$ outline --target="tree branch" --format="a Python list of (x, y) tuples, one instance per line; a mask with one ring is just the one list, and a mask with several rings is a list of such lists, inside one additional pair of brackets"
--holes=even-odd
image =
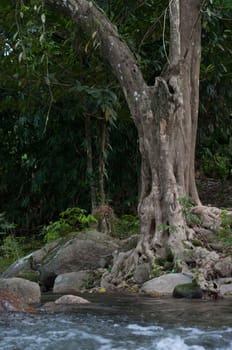
[(120, 38), (119, 34), (113, 25), (108, 19), (104, 13), (93, 1), (83, 0), (46, 0), (47, 3), (59, 9), (73, 19), (82, 29), (86, 33), (91, 36), (95, 36), (99, 43), (102, 55), (109, 63), (122, 88), (132, 114), (135, 118), (140, 114), (135, 112), (140, 108), (140, 100), (148, 98), (149, 89), (144, 79), (140, 69), (133, 54), (125, 42)]

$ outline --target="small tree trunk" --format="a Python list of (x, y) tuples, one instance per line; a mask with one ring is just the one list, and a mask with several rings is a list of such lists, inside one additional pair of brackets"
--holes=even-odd
[(92, 213), (97, 206), (96, 190), (94, 177), (93, 160), (92, 144), (91, 135), (91, 119), (90, 115), (86, 114), (85, 117), (85, 132), (86, 142), (87, 162), (87, 179), (89, 183), (90, 187), (91, 199), (91, 205)]
[(105, 119), (103, 119), (102, 121), (101, 119), (100, 139), (100, 143), (99, 162), (99, 193), (100, 201), (99, 199), (100, 205), (104, 205), (106, 202), (105, 186), (105, 182), (106, 166), (105, 167), (106, 159), (106, 152), (107, 132), (107, 125)]

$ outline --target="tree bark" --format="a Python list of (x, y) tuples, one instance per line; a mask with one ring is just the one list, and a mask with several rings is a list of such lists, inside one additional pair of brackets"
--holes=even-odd
[(86, 143), (87, 163), (87, 177), (89, 184), (90, 188), (91, 200), (91, 205), (92, 213), (94, 210), (97, 206), (97, 202), (96, 189), (94, 176), (93, 159), (92, 145), (91, 130), (91, 119), (90, 115), (86, 114), (85, 117), (85, 131)]
[(100, 134), (99, 161), (99, 205), (103, 205), (106, 204), (105, 184), (106, 166), (105, 167), (106, 159), (106, 152), (107, 132), (107, 127), (106, 120), (104, 119), (102, 120), (101, 121), (100, 130)]
[(174, 0), (169, 3), (170, 25), (170, 44), (168, 61), (162, 75), (156, 78), (154, 86), (147, 85), (132, 53), (104, 14), (93, 1), (81, 0), (46, 0), (51, 4), (62, 9), (90, 35), (96, 34), (102, 54), (111, 66), (122, 88), (132, 116), (138, 131), (139, 143), (141, 158), (141, 190), (138, 208), (140, 220), (140, 237), (137, 247), (134, 251), (120, 254), (116, 260), (108, 279), (111, 283), (118, 284), (132, 275), (138, 264), (148, 262), (152, 265), (156, 256), (164, 256), (170, 249), (175, 261), (184, 261), (184, 242), (188, 239), (189, 229), (180, 199), (191, 195), (196, 205), (200, 204), (195, 182), (195, 175), (194, 166), (199, 97), (199, 75), (201, 44), (201, 7), (201, 0)]

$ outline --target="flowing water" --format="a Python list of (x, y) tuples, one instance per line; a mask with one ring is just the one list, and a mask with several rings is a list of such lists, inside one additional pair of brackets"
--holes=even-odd
[(92, 304), (72, 307), (65, 312), (49, 314), (42, 310), (37, 314), (20, 314), (0, 315), (0, 350), (109, 350), (208, 350), (232, 350), (232, 300), (209, 301), (168, 299), (157, 299), (144, 297), (126, 296), (98, 295), (100, 296), (91, 296)]

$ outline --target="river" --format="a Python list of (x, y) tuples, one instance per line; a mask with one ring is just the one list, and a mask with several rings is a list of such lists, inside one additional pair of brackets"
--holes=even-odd
[(162, 299), (139, 296), (111, 295), (101, 295), (84, 296), (92, 300), (92, 304), (72, 307), (64, 313), (47, 313), (42, 308), (39, 314), (0, 314), (0, 350), (130, 350), (232, 350), (232, 300), (207, 301), (199, 300)]

